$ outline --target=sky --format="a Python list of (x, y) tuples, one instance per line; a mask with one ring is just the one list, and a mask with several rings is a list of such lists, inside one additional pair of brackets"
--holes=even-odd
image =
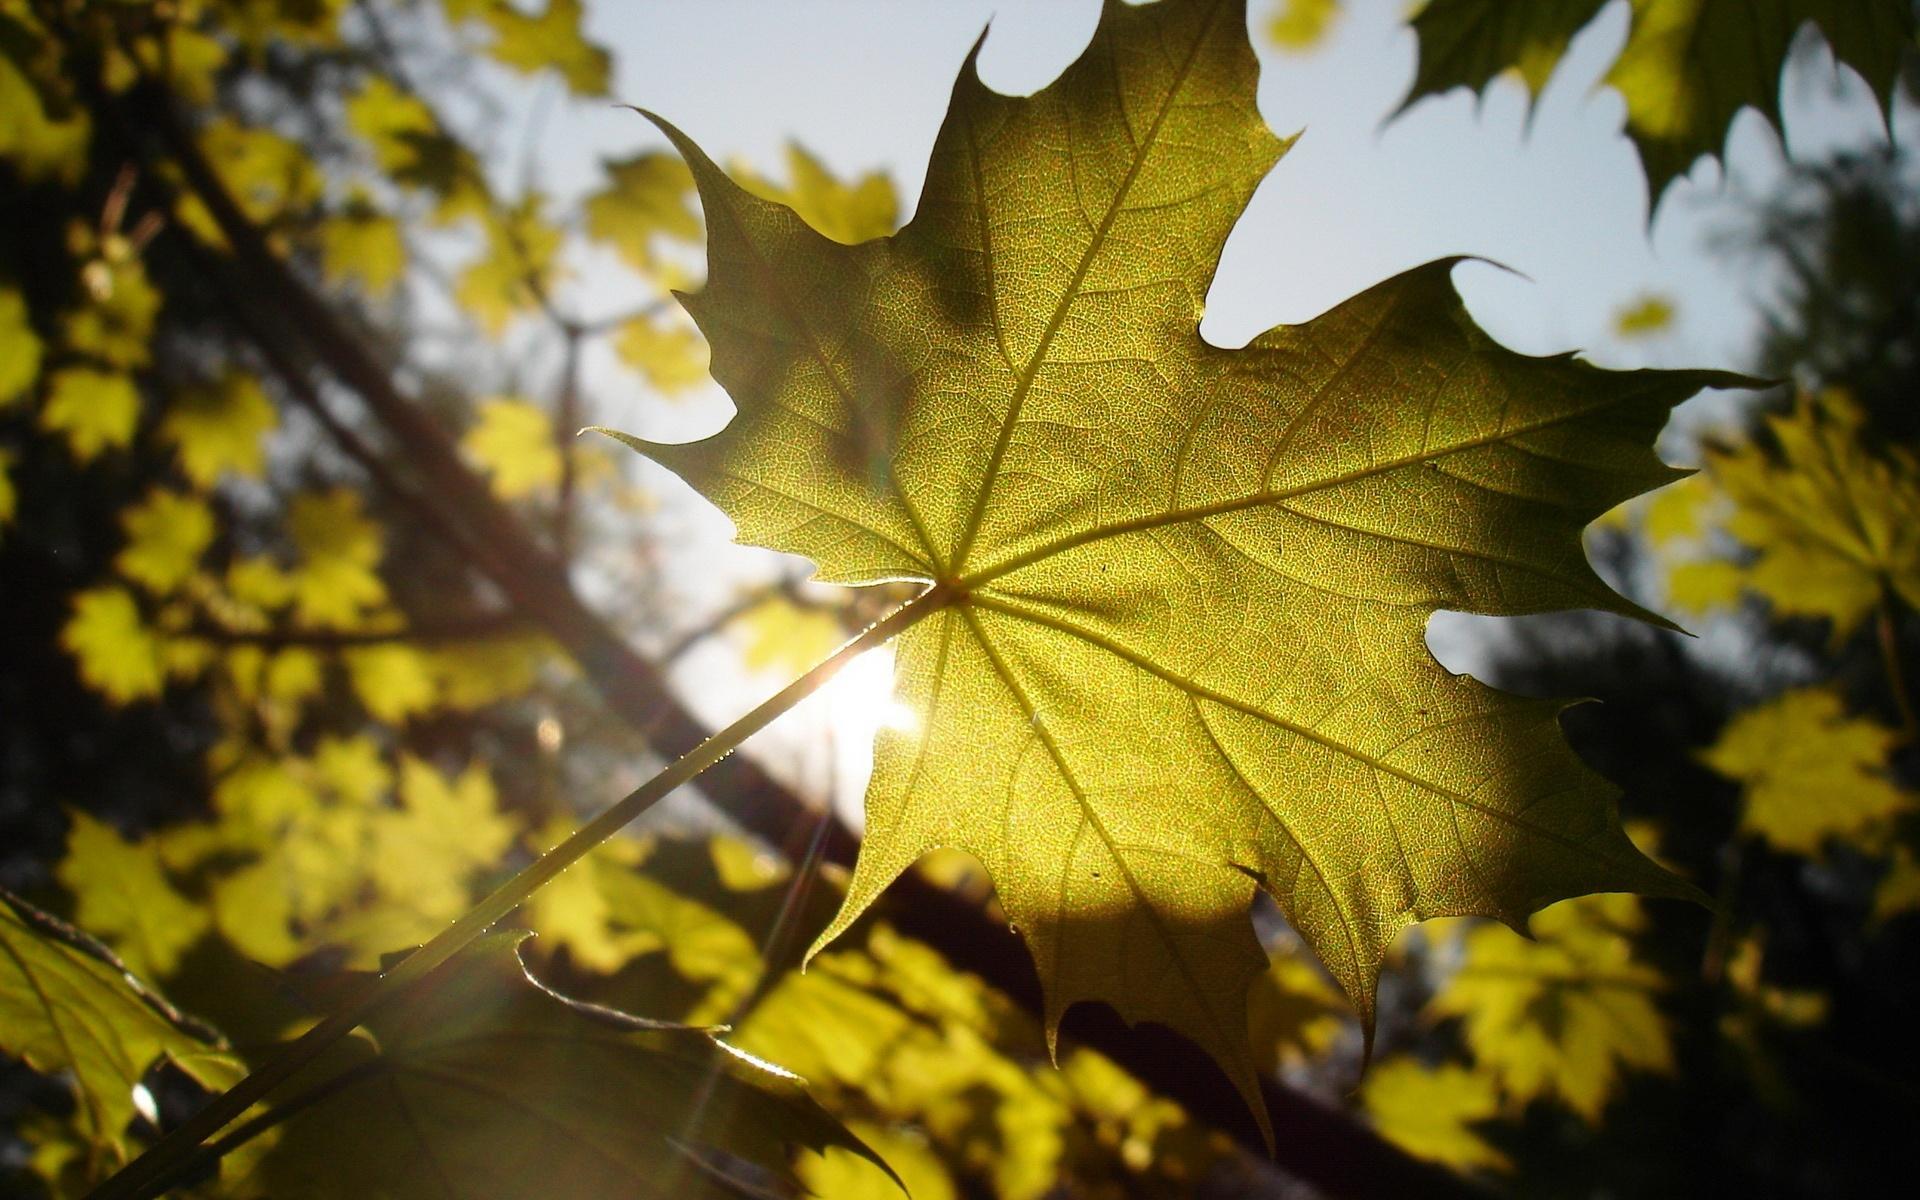
[[(1260, 106), (1270, 127), (1304, 134), (1256, 193), (1230, 241), (1209, 296), (1202, 334), (1220, 346), (1237, 346), (1273, 324), (1304, 321), (1386, 277), (1437, 257), (1466, 253), (1504, 265), (1464, 264), (1455, 277), (1475, 317), (1508, 347), (1535, 354), (1578, 349), (1607, 366), (1739, 367), (1746, 361), (1767, 279), (1712, 252), (1708, 240), (1737, 220), (1729, 196), (1765, 194), (1784, 172), (1787, 152), (1804, 160), (1885, 140), (1879, 110), (1866, 86), (1819, 47), (1787, 70), (1785, 144), (1757, 114), (1744, 113), (1731, 130), (1726, 171), (1706, 160), (1668, 193), (1649, 228), (1645, 184), (1623, 126), (1621, 99), (1597, 83), (1626, 35), (1626, 0), (1614, 0), (1578, 38), (1529, 117), (1524, 87), (1502, 79), (1482, 99), (1461, 90), (1395, 114), (1414, 72), (1415, 44), (1402, 0), (1349, 0), (1325, 42), (1308, 54), (1281, 52), (1261, 34), (1278, 0), (1252, 0), (1250, 18), (1261, 63)], [(1041, 88), (1087, 44), (1098, 14), (1098, 0), (628, 0), (589, 7), (589, 32), (616, 53), (615, 98), (670, 118), (720, 162), (744, 161), (778, 176), (786, 143), (796, 139), (842, 176), (881, 169), (892, 178), (910, 217), (956, 70), (983, 28), (982, 76), (991, 87), (1014, 94)], [(525, 88), (502, 121), (534, 147), (541, 185), (564, 202), (598, 186), (597, 162), (664, 143), (636, 114), (606, 104), (563, 105)], [(859, 795), (872, 724), (884, 719), (884, 660), (766, 734), (762, 752), (848, 800)], [(684, 523), (669, 571), (700, 580), (711, 596), (768, 571), (772, 556), (728, 544), (728, 522), (664, 474), (658, 483), (669, 518)], [(597, 420), (666, 441), (696, 437), (723, 426), (731, 407), (717, 388), (672, 406), (622, 381), (609, 361), (596, 361)], [(1614, 314), (1648, 292), (1671, 299), (1678, 319), (1664, 335), (1632, 342), (1613, 335)], [(591, 314), (632, 308), (632, 277), (588, 267), (576, 281), (577, 309)], [(690, 704), (717, 722), (783, 681), (740, 681), (691, 690)], [(1475, 665), (1475, 620), (1442, 615), (1429, 640), (1455, 670)], [(690, 677), (709, 681), (728, 670), (719, 651), (690, 656)], [(1721, 400), (1692, 401), (1676, 425), (1710, 423)], [(1920, 115), (1904, 106), (1893, 117), (1899, 137), (1911, 143)], [(817, 753), (821, 728), (833, 730), (835, 750)], [(1669, 457), (1686, 458), (1683, 438), (1669, 440)]]

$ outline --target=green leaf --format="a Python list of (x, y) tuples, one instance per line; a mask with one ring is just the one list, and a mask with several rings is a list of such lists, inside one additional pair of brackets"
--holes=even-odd
[(64, 1074), (72, 1081), (78, 1106), (75, 1124), (104, 1167), (126, 1161), (135, 1147), (127, 1130), (136, 1113), (134, 1088), (153, 1064), (167, 1057), (200, 1082), (221, 1087), (233, 1081), (233, 1063), (213, 1034), (178, 1013), (143, 985), (103, 945), (0, 890), (0, 1049), (44, 1074)]
[(72, 599), (73, 612), (60, 634), (60, 645), (75, 658), (82, 681), (118, 705), (159, 695), (165, 680), (162, 639), (145, 623), (133, 594), (123, 587), (106, 585), (76, 594)]
[(1673, 1071), (1671, 1032), (1655, 1001), (1665, 985), (1660, 971), (1634, 960), (1632, 936), (1645, 924), (1638, 901), (1628, 895), (1583, 897), (1554, 906), (1534, 919), (1531, 940), (1499, 926), (1483, 926), (1466, 933), (1464, 962), (1428, 1007), (1431, 1015), (1459, 1017), (1477, 1063), (1509, 1097), (1522, 1103), (1541, 1097), (1555, 1097), (1596, 1126), (1625, 1069), (1664, 1073)]
[(1821, 854), (1831, 838), (1872, 850), (1877, 849), (1891, 820), (1913, 807), (1913, 799), (1889, 777), (1889, 758), (1901, 735), (1870, 718), (1846, 715), (1840, 696), (1826, 687), (1794, 689), (1737, 715), (1701, 758), (1712, 770), (1743, 784), (1741, 830), (1758, 835), (1778, 849), (1810, 856)]
[(203, 498), (155, 488), (136, 504), (122, 510), (120, 519), (128, 541), (113, 560), (118, 573), (160, 597), (174, 592), (198, 570), (200, 558), (212, 543), (216, 532), (213, 511)]
[(511, 0), (459, 0), (447, 6), (451, 17), (471, 14), (493, 34), (487, 53), (501, 64), (529, 74), (548, 69), (556, 69), (576, 96), (597, 96), (606, 94), (612, 60), (605, 49), (587, 40), (581, 30), (582, 0), (548, 0), (535, 15), (528, 15)]
[(157, 841), (128, 842), (111, 826), (77, 810), (70, 812), (71, 827), (66, 854), (56, 873), (62, 885), (76, 898), (75, 921), (113, 945), (130, 970), (143, 977), (170, 976), (184, 954), (211, 924), (210, 912), (181, 895), (165, 873)]
[(16, 287), (0, 287), (0, 409), (4, 409), (25, 395), (38, 378), (44, 345), (32, 326), (23, 294)]
[(809, 1099), (801, 1080), (732, 1051), (702, 1030), (664, 1025), (565, 999), (531, 978), (517, 955), (523, 933), (487, 937), (456, 958), (404, 1004), (368, 1021), (371, 1038), (357, 1040), (325, 1070), (295, 1083), (327, 1088), (283, 1127), (280, 1138), (232, 1194), (287, 1199), (354, 1196), (461, 1198), (668, 1197), (679, 1200), (740, 1195), (724, 1181), (735, 1161), (788, 1181), (790, 1150), (839, 1147), (879, 1164), (878, 1158)]
[(216, 384), (181, 390), (170, 402), (159, 429), (161, 438), (175, 446), (182, 472), (198, 487), (210, 488), (225, 474), (257, 479), (265, 465), (265, 439), (277, 426), (277, 413), (257, 379), (241, 371), (227, 371)]
[(507, 397), (497, 397), (481, 401), (477, 407), (477, 422), (461, 440), (461, 446), (488, 474), (494, 494), (503, 499), (516, 499), (551, 490), (561, 480), (564, 462), (555, 441), (554, 420), (548, 413), (529, 401)]
[(1382, 1135), (1416, 1155), (1463, 1169), (1510, 1170), (1513, 1163), (1471, 1127), (1499, 1115), (1499, 1095), (1492, 1080), (1454, 1064), (1430, 1068), (1408, 1058), (1397, 1058), (1379, 1064), (1369, 1072), (1362, 1089), (1363, 1103)]
[[(1825, 36), (1838, 60), (1860, 72), (1890, 115), (1902, 52), (1914, 43), (1914, 14), (1908, 0), (1631, 0), (1630, 32), (1606, 79), (1625, 98), (1627, 129), (1645, 169), (1650, 196), (1656, 204), (1672, 180), (1686, 172), (1701, 155), (1719, 155), (1733, 119), (1744, 107), (1756, 108), (1779, 130), (1779, 76), (1797, 32), (1810, 22)], [(1462, 85), (1478, 91), (1503, 71), (1516, 71), (1537, 98), (1574, 36), (1601, 8), (1604, 0), (1431, 0), (1412, 21), (1419, 40), (1419, 64), (1406, 103)]]
[(835, 177), (813, 154), (797, 143), (789, 143), (786, 154), (788, 179), (784, 184), (747, 169), (735, 169), (735, 182), (756, 196), (789, 207), (815, 230), (836, 241), (850, 245), (891, 234), (897, 227), (897, 198), (890, 179), (882, 172), (871, 172), (848, 184)]
[(666, 127), (694, 170), (709, 225), (709, 286), (684, 301), (713, 344), (713, 370), (739, 409), (722, 433), (683, 446), (625, 440), (679, 474), (734, 519), (741, 540), (813, 558), (828, 582), (926, 581), (921, 618), (896, 641), (896, 694), (915, 726), (880, 733), (861, 856), (831, 940), (923, 853), (956, 846), (983, 862), (1045, 981), (1047, 1026), (1083, 998), (1176, 1028), (1222, 1059), (1249, 1104), (1258, 1097), (1247, 1039), (1247, 986), (1267, 965), (1246, 915), (1255, 887), (1266, 888), (1370, 1021), (1382, 956), (1401, 928), (1423, 917), (1477, 912), (1515, 923), (1555, 899), (1601, 889), (1696, 895), (1638, 852), (1619, 828), (1612, 788), (1583, 768), (1560, 736), (1556, 702), (1509, 697), (1441, 667), (1423, 641), (1435, 609), (1508, 615), (1582, 606), (1646, 616), (1595, 576), (1579, 545), (1583, 526), (1627, 497), (1677, 477), (1650, 450), (1671, 406), (1703, 386), (1747, 383), (1715, 372), (1607, 372), (1568, 357), (1531, 358), (1503, 350), (1474, 325), (1439, 262), (1389, 280), (1306, 325), (1273, 329), (1238, 351), (1209, 346), (1196, 330), (1214, 263), (1248, 196), (1285, 148), (1255, 110), (1256, 68), (1240, 3), (1108, 4), (1089, 50), (1056, 83), (1026, 99), (992, 94), (967, 64), (935, 148), (918, 214), (897, 236), (845, 247), (733, 183), (689, 139)]
[(47, 397), (38, 417), (41, 430), (63, 436), (73, 457), (81, 463), (90, 462), (106, 449), (126, 447), (132, 440), (139, 413), (139, 396), (131, 378), (125, 374), (75, 367), (60, 370), (52, 376)]
[(700, 236), (702, 225), (691, 204), (693, 181), (684, 164), (675, 156), (662, 152), (647, 152), (630, 158), (603, 162), (609, 185), (586, 198), (583, 205), (589, 236), (611, 243), (633, 267), (649, 273), (657, 266), (652, 246), (657, 236), (692, 242)]

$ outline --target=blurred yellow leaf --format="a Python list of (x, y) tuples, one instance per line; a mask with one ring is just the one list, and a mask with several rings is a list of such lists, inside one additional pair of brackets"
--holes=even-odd
[(607, 186), (585, 198), (583, 206), (589, 236), (613, 245), (630, 265), (649, 273), (656, 265), (652, 247), (656, 236), (689, 241), (697, 240), (703, 228), (693, 206), (693, 179), (686, 165), (674, 154), (652, 150), (623, 160), (604, 160), (602, 165), (608, 178)]
[(783, 595), (772, 595), (740, 616), (735, 622), (742, 644), (742, 663), (749, 671), (767, 671), (790, 677), (804, 672), (833, 652), (849, 635), (833, 613), (820, 608), (802, 607)]
[(1707, 559), (1680, 562), (1667, 569), (1667, 597), (1674, 608), (1690, 613), (1706, 613), (1731, 607), (1737, 603), (1746, 585), (1747, 573), (1740, 565), (1723, 559)]
[(612, 61), (604, 49), (586, 39), (581, 29), (582, 0), (549, 0), (531, 16), (508, 0), (470, 0), (457, 6), (449, 6), (449, 16), (469, 15), (478, 19), (493, 35), (486, 52), (499, 63), (529, 75), (547, 69), (557, 70), (575, 96), (597, 96), (606, 94)]
[(113, 561), (116, 569), (123, 577), (141, 585), (154, 595), (169, 595), (196, 572), (201, 558), (215, 537), (215, 520), (212, 510), (203, 499), (155, 487), (138, 503), (121, 511), (120, 520), (128, 541)]
[(213, 486), (225, 472), (252, 479), (259, 476), (265, 463), (265, 438), (277, 427), (277, 413), (255, 376), (230, 369), (214, 384), (183, 389), (173, 396), (158, 430), (161, 438), (175, 447), (181, 469), (192, 482), (203, 489)]
[(130, 376), (80, 367), (62, 368), (52, 376), (48, 397), (39, 414), (39, 425), (45, 431), (63, 436), (73, 456), (82, 463), (90, 462), (104, 450), (127, 446), (132, 440), (139, 414), (140, 400)]
[(70, 809), (70, 829), (65, 856), (57, 869), (57, 878), (75, 899), (75, 922), (108, 943), (136, 974), (151, 978), (171, 975), (184, 954), (212, 923), (207, 909), (181, 895), (165, 874), (156, 841), (129, 843), (112, 827), (83, 812)]
[(784, 883), (791, 875), (791, 867), (780, 857), (757, 847), (742, 838), (716, 833), (707, 840), (707, 848), (717, 876), (722, 886), (732, 891), (748, 892)]
[(1913, 800), (1887, 776), (1888, 756), (1900, 738), (1896, 732), (1867, 717), (1847, 717), (1841, 698), (1831, 690), (1815, 687), (1790, 691), (1736, 716), (1701, 758), (1711, 769), (1743, 784), (1742, 830), (1758, 835), (1780, 850), (1817, 856), (1829, 837), (1873, 848), (1876, 834), (1886, 821), (1910, 808)]
[(299, 554), (299, 565), (290, 577), (295, 618), (302, 624), (319, 627), (349, 628), (361, 621), (364, 611), (385, 601), (387, 590), (374, 570), (382, 556), (382, 532), (377, 524), (363, 515), (360, 494), (343, 487), (294, 497), (288, 509), (289, 534)]
[[(225, 115), (216, 117), (201, 129), (199, 136), (202, 151), (247, 219), (270, 231), (286, 217), (306, 214), (322, 196), (323, 180), (319, 166), (306, 148), (270, 128), (246, 126)], [(216, 221), (196, 195), (185, 193), (177, 206), (178, 219), (210, 245), (225, 247), (225, 239)]]
[(485, 766), (472, 762), (456, 777), (447, 777), (418, 757), (402, 756), (398, 792), (399, 808), (375, 826), (369, 872), (384, 896), (428, 917), (448, 921), (460, 915), (469, 903), (468, 879), (477, 871), (495, 866), (516, 837), (514, 822), (497, 809), (495, 788)]
[(0, 55), (0, 112), (6, 113), (6, 120), (0, 122), (0, 158), (14, 165), (26, 181), (54, 180), (69, 185), (77, 183), (86, 165), (91, 126), (83, 108), (60, 119), (50, 119), (30, 80), (22, 74), (8, 55)]
[(1896, 849), (1886, 870), (1875, 891), (1873, 916), (1876, 921), (1883, 921), (1901, 913), (1920, 910), (1920, 861), (1905, 845)]
[(1492, 1079), (1454, 1064), (1429, 1068), (1409, 1058), (1395, 1058), (1373, 1065), (1361, 1087), (1361, 1099), (1381, 1134), (1413, 1154), (1462, 1169), (1510, 1170), (1513, 1163), (1472, 1129), (1471, 1125), (1497, 1117), (1500, 1108), (1498, 1091)]
[(1483, 924), (1465, 933), (1463, 965), (1429, 1003), (1429, 1014), (1461, 1019), (1467, 1043), (1479, 1067), (1508, 1096), (1523, 1103), (1539, 1098), (1556, 1098), (1595, 1125), (1626, 1068), (1667, 1074), (1673, 1067), (1669, 1026), (1654, 1001), (1665, 985), (1660, 971), (1634, 961), (1632, 935), (1644, 922), (1638, 898), (1616, 892), (1563, 901), (1534, 915), (1531, 941), (1501, 925)]
[(682, 324), (660, 324), (647, 317), (637, 317), (623, 323), (614, 335), (613, 348), (623, 362), (643, 376), (653, 388), (670, 396), (708, 383), (708, 346), (697, 330)]
[(1268, 39), (1279, 49), (1291, 53), (1305, 53), (1315, 50), (1323, 44), (1342, 11), (1342, 0), (1281, 0), (1266, 25)]
[(1667, 332), (1673, 327), (1676, 311), (1671, 300), (1659, 294), (1646, 294), (1616, 310), (1613, 317), (1613, 330), (1616, 336), (1625, 339), (1643, 339)]
[(59, 635), (62, 647), (76, 659), (82, 680), (116, 705), (159, 695), (164, 681), (161, 640), (144, 622), (133, 594), (121, 586), (105, 585), (76, 594), (72, 601), (73, 613)]
[(1353, 1013), (1342, 994), (1305, 958), (1285, 953), (1273, 956), (1268, 971), (1256, 979), (1249, 994), (1250, 1039), (1257, 1068), (1268, 1074), (1324, 1055)]
[(378, 745), (369, 735), (359, 735), (348, 737), (322, 737), (312, 757), (316, 777), (340, 799), (355, 807), (371, 807), (393, 788), (394, 774), (383, 759)]
[(543, 198), (534, 193), (503, 214), (488, 216), (484, 223), (484, 247), (482, 255), (461, 272), (455, 283), (454, 297), (488, 335), (498, 338), (514, 317), (537, 306), (539, 290), (549, 286), (562, 239), (560, 230), (542, 217)]
[(481, 401), (477, 407), (477, 421), (462, 439), (461, 446), (489, 476), (493, 492), (503, 499), (517, 499), (554, 488), (561, 480), (563, 465), (552, 417), (534, 403), (516, 398), (498, 397)]
[(398, 724), (415, 714), (430, 710), (434, 704), (436, 689), (427, 654), (416, 647), (396, 641), (345, 650), (341, 657), (355, 692), (370, 715), (385, 724)]
[(440, 644), (428, 654), (442, 704), (451, 710), (468, 711), (527, 693), (536, 681), (541, 665), (556, 656), (555, 646), (545, 637), (531, 633), (513, 633)]
[(736, 163), (731, 173), (736, 182), (752, 194), (788, 206), (819, 233), (848, 245), (893, 234), (898, 223), (898, 202), (891, 180), (883, 171), (870, 172), (849, 183), (841, 181), (804, 147), (790, 142), (786, 155), (788, 180), (783, 184)]
[(1887, 592), (1896, 593), (1910, 605), (1920, 606), (1920, 461), (1907, 448), (1882, 442), (1870, 453), (1858, 404), (1840, 391), (1801, 396), (1789, 414), (1767, 418), (1779, 451), (1777, 463), (1753, 442), (1709, 450), (1706, 465), (1713, 482), (1735, 505), (1725, 530), (1758, 555), (1747, 571), (1747, 584), (1781, 614), (1831, 619), (1835, 640), (1844, 639)]
[(322, 220), (317, 232), (322, 273), (331, 284), (354, 284), (369, 297), (380, 300), (390, 295), (406, 269), (407, 253), (401, 227), (394, 218), (376, 209), (367, 197), (357, 196), (341, 211)]
[(148, 278), (143, 265), (123, 238), (111, 237), (103, 247), (92, 231), (77, 225), (70, 232), (74, 253), (90, 258), (82, 272), (84, 300), (80, 306), (61, 315), (61, 335), (68, 349), (101, 365), (126, 369), (143, 367), (151, 361), (154, 324), (162, 299)]
[(32, 327), (23, 294), (15, 287), (0, 287), (0, 409), (7, 407), (25, 395), (39, 377), (43, 343)]

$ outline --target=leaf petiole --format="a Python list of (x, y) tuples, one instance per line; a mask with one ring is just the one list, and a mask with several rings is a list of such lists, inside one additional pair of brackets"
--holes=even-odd
[(951, 589), (935, 585), (864, 631), (819, 664), (642, 784), (497, 888), (456, 921), (382, 975), (373, 986), (290, 1043), (275, 1056), (165, 1136), (89, 1194), (88, 1200), (141, 1200), (160, 1195), (197, 1156), (200, 1147), (371, 1015), (420, 983), (430, 973), (511, 912), (544, 885), (658, 801), (734, 751), (744, 741), (814, 692), (860, 654), (883, 643), (951, 602)]

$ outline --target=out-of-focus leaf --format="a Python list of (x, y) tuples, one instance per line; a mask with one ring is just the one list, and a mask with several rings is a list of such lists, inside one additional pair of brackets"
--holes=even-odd
[(210, 488), (227, 472), (246, 478), (258, 477), (265, 463), (265, 439), (277, 426), (277, 413), (255, 376), (231, 369), (212, 385), (184, 389), (172, 396), (159, 428), (160, 438), (174, 445), (182, 471), (197, 487)]
[(417, 647), (398, 641), (349, 649), (341, 657), (355, 692), (370, 715), (385, 724), (396, 724), (434, 707), (436, 687), (428, 654)]
[(848, 631), (831, 611), (815, 607), (804, 607), (783, 595), (772, 595), (741, 614), (735, 623), (741, 644), (741, 662), (750, 671), (766, 671), (789, 677), (805, 672), (835, 650), (848, 636)]
[(1396, 1058), (1373, 1065), (1361, 1087), (1362, 1102), (1382, 1135), (1414, 1154), (1461, 1169), (1510, 1171), (1512, 1162), (1472, 1129), (1473, 1124), (1499, 1116), (1500, 1097), (1493, 1079), (1457, 1065), (1427, 1067), (1409, 1058)]
[(783, 183), (738, 165), (732, 172), (735, 182), (752, 194), (789, 207), (818, 232), (834, 240), (851, 245), (894, 233), (898, 220), (898, 201), (891, 180), (883, 171), (869, 172), (850, 182), (843, 182), (801, 145), (791, 142), (787, 148), (787, 180)]
[(438, 644), (428, 654), (442, 706), (458, 711), (469, 711), (525, 694), (537, 681), (541, 665), (559, 658), (554, 644), (544, 636), (523, 632)]
[(428, 763), (408, 755), (401, 760), (398, 791), (399, 808), (375, 825), (370, 872), (385, 896), (441, 923), (460, 916), (469, 902), (468, 879), (478, 871), (495, 866), (515, 838), (515, 823), (498, 809), (493, 781), (484, 765), (470, 763), (457, 777), (446, 777)]
[(1296, 54), (1312, 52), (1323, 45), (1330, 31), (1342, 13), (1343, 0), (1281, 0), (1265, 25), (1268, 41), (1283, 51)]
[(165, 679), (162, 641), (144, 620), (133, 594), (123, 587), (106, 584), (73, 596), (73, 613), (60, 632), (61, 646), (75, 658), (82, 680), (113, 703), (122, 704), (159, 695)]
[(1869, 450), (1861, 408), (1843, 392), (1831, 391), (1800, 397), (1791, 413), (1767, 418), (1779, 452), (1777, 460), (1752, 441), (1707, 450), (1706, 472), (1733, 508), (1723, 523), (1727, 533), (1757, 554), (1744, 573), (1747, 587), (1766, 599), (1778, 614), (1830, 619), (1836, 641), (1846, 638), (1888, 591), (1920, 607), (1920, 460), (1905, 446), (1880, 444)]
[(288, 532), (299, 554), (299, 565), (290, 578), (294, 616), (300, 623), (317, 627), (350, 628), (361, 621), (366, 611), (383, 603), (388, 593), (375, 571), (383, 552), (381, 527), (363, 514), (360, 494), (343, 487), (297, 496), (288, 507)]
[(1896, 849), (1875, 891), (1873, 915), (1876, 921), (1885, 921), (1899, 914), (1920, 910), (1920, 861), (1911, 850), (1903, 846)]
[(655, 268), (654, 239), (662, 237), (691, 242), (699, 238), (702, 226), (693, 206), (693, 180), (683, 161), (671, 153), (650, 151), (629, 158), (602, 162), (609, 181), (606, 187), (586, 198), (583, 205), (589, 235), (614, 246), (631, 265), (649, 273)]
[(216, 1087), (233, 1081), (231, 1061), (208, 1032), (179, 1014), (137, 980), (113, 955), (95, 941), (0, 891), (0, 1049), (45, 1074), (65, 1074), (72, 1080), (79, 1110), (75, 1124), (101, 1168), (124, 1162), (135, 1148), (127, 1132), (136, 1112), (134, 1089), (149, 1068), (164, 1057), (172, 1060), (190, 1075)]
[(105, 450), (130, 445), (138, 419), (140, 400), (132, 379), (124, 374), (81, 367), (67, 367), (54, 373), (38, 420), (41, 429), (62, 436), (75, 459), (83, 463), (90, 462)]
[(121, 524), (128, 540), (113, 562), (119, 574), (162, 597), (173, 592), (197, 571), (201, 557), (212, 543), (216, 532), (213, 511), (201, 497), (155, 488), (138, 503), (121, 511)]
[(1340, 992), (1305, 958), (1291, 954), (1278, 954), (1272, 958), (1268, 971), (1256, 980), (1249, 994), (1250, 1040), (1258, 1069), (1268, 1074), (1320, 1057), (1328, 1050), (1353, 1013)]
[(369, 297), (380, 300), (390, 295), (402, 276), (407, 264), (406, 245), (399, 223), (363, 197), (357, 197), (340, 212), (324, 219), (317, 232), (322, 270), (330, 283), (356, 285)]
[(75, 899), (74, 921), (111, 945), (133, 973), (146, 978), (170, 976), (183, 955), (212, 923), (207, 909), (181, 895), (164, 870), (157, 841), (128, 842), (111, 826), (83, 812), (73, 809), (66, 852), (56, 877)]
[(553, 418), (538, 406), (521, 398), (497, 397), (479, 402), (476, 423), (462, 439), (461, 446), (488, 474), (494, 493), (503, 499), (517, 499), (553, 489), (563, 473), (563, 459), (556, 442)]
[(85, 169), (91, 124), (82, 110), (56, 118), (50, 117), (32, 83), (8, 56), (0, 55), (0, 112), (6, 113), (6, 120), (0, 122), (0, 159), (13, 164), (27, 181), (53, 180), (70, 185), (76, 183)]
[(528, 75), (551, 68), (559, 73), (572, 93), (581, 97), (606, 95), (612, 60), (605, 49), (586, 39), (581, 28), (582, 0), (548, 0), (531, 15), (510, 0), (460, 0), (447, 6), (449, 17), (477, 19), (493, 36), (485, 52), (498, 62)]
[(491, 1200), (604, 1197), (717, 1200), (738, 1196), (739, 1161), (750, 1165), (763, 1183), (790, 1180), (792, 1151), (838, 1148), (881, 1161), (809, 1099), (803, 1081), (731, 1051), (700, 1030), (660, 1026), (608, 1009), (579, 1005), (550, 991), (526, 974), (515, 949), (522, 933), (489, 936), (451, 961), (406, 1005), (392, 1007), (369, 1022), (370, 1034), (302, 1081), (311, 1086), (354, 1073), (286, 1123), (282, 1136), (232, 1194), (294, 1200), (351, 1196)]
[(505, 214), (491, 215), (484, 221), (485, 243), (483, 254), (460, 273), (455, 285), (455, 298), (488, 335), (498, 338), (515, 317), (537, 306), (539, 290), (551, 284), (562, 233), (542, 216), (543, 198), (531, 194)]
[(100, 365), (125, 369), (145, 367), (152, 359), (152, 335), (161, 300), (131, 242), (116, 233), (103, 238), (90, 227), (77, 223), (69, 227), (69, 250), (84, 263), (81, 273), (84, 300), (78, 307), (61, 314), (61, 337), (69, 350)]
[[(321, 197), (323, 185), (320, 169), (307, 149), (273, 129), (245, 126), (227, 116), (216, 117), (200, 133), (201, 150), (243, 213), (255, 224), (271, 230), (286, 218), (305, 215)], [(178, 219), (210, 245), (224, 247), (226, 242), (217, 222), (198, 197), (190, 193), (183, 195), (177, 209)]]
[(1556, 1098), (1595, 1125), (1626, 1069), (1665, 1073), (1673, 1069), (1670, 1029), (1654, 1000), (1666, 984), (1659, 970), (1634, 961), (1632, 936), (1644, 922), (1637, 897), (1608, 893), (1565, 901), (1538, 913), (1531, 923), (1532, 941), (1500, 925), (1487, 924), (1467, 931), (1463, 965), (1432, 1000), (1428, 1013), (1462, 1020), (1467, 1043), (1480, 1069), (1507, 1095), (1521, 1103), (1544, 1097)]
[(1829, 838), (1876, 849), (1887, 821), (1912, 807), (1913, 800), (1887, 776), (1888, 758), (1900, 735), (1870, 718), (1846, 716), (1841, 698), (1828, 688), (1795, 689), (1735, 716), (1702, 759), (1711, 769), (1743, 784), (1742, 830), (1758, 835), (1779, 849), (1811, 856), (1821, 854)]
[(43, 344), (30, 322), (24, 296), (17, 288), (0, 286), (0, 410), (25, 396), (39, 376)]
[(664, 324), (643, 315), (624, 322), (614, 334), (613, 346), (622, 361), (643, 376), (654, 389), (671, 396), (708, 382), (708, 346), (697, 330), (678, 324)]

